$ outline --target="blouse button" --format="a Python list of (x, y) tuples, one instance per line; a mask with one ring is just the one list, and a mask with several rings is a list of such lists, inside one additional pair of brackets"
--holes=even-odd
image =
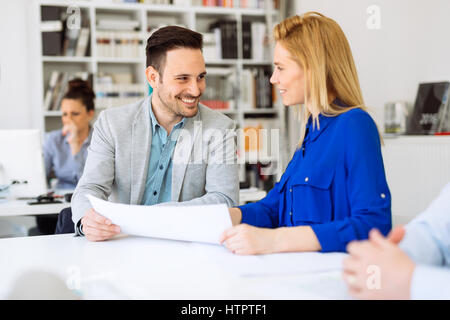
[(289, 192), (292, 192), (292, 188), (291, 189), (290, 187)]
[(385, 199), (384, 198), (386, 197), (384, 193), (381, 193), (381, 198)]
[(305, 182), (308, 182), (309, 181), (309, 177), (306, 177), (305, 180)]
[(288, 212), (290, 213), (288, 214), (292, 216), (292, 212)]

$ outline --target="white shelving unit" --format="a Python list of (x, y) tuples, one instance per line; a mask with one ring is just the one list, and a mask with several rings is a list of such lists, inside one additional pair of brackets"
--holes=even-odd
[[(96, 1), (34, 0), (33, 6), (30, 10), (31, 27), (30, 31), (35, 35), (33, 42), (33, 55), (34, 59), (32, 76), (36, 84), (31, 90), (35, 120), (35, 127), (41, 128), (42, 132), (53, 130), (61, 127), (60, 119), (61, 111), (44, 111), (43, 102), (51, 71), (55, 69), (61, 69), (65, 71), (88, 71), (94, 75), (94, 91), (96, 91), (96, 77), (101, 71), (129, 70), (133, 75), (134, 81), (147, 89), (145, 74), (146, 61), (145, 54), (145, 48), (148, 35), (147, 29), (150, 25), (165, 23), (170, 24), (177, 23), (199, 32), (206, 32), (208, 24), (219, 18), (237, 20), (237, 43), (238, 59), (206, 60), (207, 72), (209, 67), (223, 67), (233, 69), (237, 76), (235, 109), (222, 112), (236, 121), (238, 128), (242, 128), (244, 124), (244, 119), (249, 115), (254, 117), (258, 115), (278, 119), (278, 124), (280, 144), (280, 157), (262, 160), (279, 161), (277, 178), (279, 178), (284, 169), (287, 151), (285, 145), (285, 111), (278, 96), (273, 109), (266, 109), (244, 110), (240, 107), (239, 78), (240, 72), (245, 68), (250, 68), (256, 66), (272, 66), (272, 60), (258, 61), (242, 58), (242, 21), (256, 21), (269, 23), (268, 30), (270, 35), (274, 23), (282, 20), (282, 10), (270, 10), (267, 1), (265, 9), (208, 7), (192, 6), (158, 5)], [(41, 10), (42, 6), (54, 6), (63, 8), (76, 7), (89, 19), (89, 39), (90, 55), (85, 57), (43, 56), (40, 26), (41, 20)], [(99, 57), (97, 53), (97, 34), (96, 23), (98, 17), (109, 16), (113, 17), (122, 15), (131, 18), (139, 22), (140, 52), (141, 56), (137, 58), (121, 58)]]

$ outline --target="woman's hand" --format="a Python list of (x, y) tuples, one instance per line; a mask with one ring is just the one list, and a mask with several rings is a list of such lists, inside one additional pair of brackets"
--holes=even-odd
[(277, 229), (271, 229), (255, 227), (245, 224), (239, 224), (224, 231), (220, 239), (220, 243), (225, 245), (225, 247), (234, 253), (243, 255), (260, 254), (265, 254), (277, 252), (277, 239), (278, 233)]
[(79, 136), (79, 134), (77, 126), (72, 122), (69, 122), (63, 126), (62, 133), (65, 137), (67, 134), (67, 140), (71, 148), (72, 155), (73, 155), (77, 154), (80, 150), (82, 146), (83, 141), (80, 141)]

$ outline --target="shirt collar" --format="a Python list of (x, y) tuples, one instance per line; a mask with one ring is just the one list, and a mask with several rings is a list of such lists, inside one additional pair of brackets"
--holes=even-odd
[[(309, 135), (305, 136), (305, 141), (309, 140), (314, 141), (319, 137), (321, 133), (325, 131), (326, 127), (338, 116), (328, 116), (321, 113), (320, 113), (318, 117), (319, 126), (317, 126), (317, 123), (313, 126), (312, 116), (309, 117), (306, 127), (306, 130), (308, 130), (308, 134)], [(341, 99), (336, 98), (332, 103), (342, 107), (348, 107), (345, 103), (340, 100)]]
[[(158, 122), (153, 112), (152, 108), (151, 97), (152, 99), (151, 95), (149, 101), (149, 106), (150, 116), (152, 127), (152, 132), (155, 133), (156, 131), (156, 127), (162, 127)], [(186, 118), (184, 117), (183, 116), (182, 120), (175, 125), (174, 128), (175, 129), (182, 127), (184, 125)]]

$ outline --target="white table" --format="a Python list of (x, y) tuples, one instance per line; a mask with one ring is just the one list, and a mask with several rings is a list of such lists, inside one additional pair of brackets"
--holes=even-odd
[[(89, 242), (85, 237), (75, 237), (71, 234), (61, 235), (0, 239), (0, 272), (0, 299), (6, 299), (21, 277), (28, 271), (43, 271), (55, 275), (64, 286), (59, 288), (59, 293), (54, 292), (52, 298), (62, 297), (68, 292), (84, 299), (206, 299), (348, 299), (347, 290), (341, 276), (340, 267), (323, 272), (317, 272), (281, 274), (274, 268), (272, 275), (243, 276), (230, 269), (231, 265), (244, 261), (246, 257), (234, 255), (221, 246), (150, 238), (120, 235), (112, 240), (101, 242)], [(38, 297), (43, 297), (45, 291), (52, 290), (49, 280), (42, 288), (42, 281), (33, 277), (33, 281), (26, 281), (26, 293), (39, 292)], [(322, 268), (329, 256), (319, 253), (298, 253), (311, 261), (311, 254), (321, 258)], [(280, 263), (280, 271), (284, 267)], [(71, 292), (67, 287), (73, 288)]]
[(10, 200), (0, 199), (0, 217), (10, 216), (33, 215), (58, 214), (61, 210), (70, 206), (70, 203), (65, 202), (61, 203), (53, 204), (47, 204), (31, 205), (27, 204), (27, 200)]

